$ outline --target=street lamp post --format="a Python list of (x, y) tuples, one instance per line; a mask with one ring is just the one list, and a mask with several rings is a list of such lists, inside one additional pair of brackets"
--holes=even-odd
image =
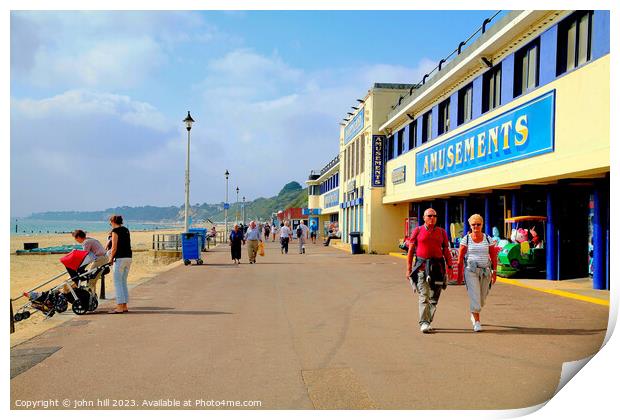
[(237, 185), (236, 192), (236, 209), (235, 216), (236, 224), (240, 223), (239, 222), (239, 188)]
[(228, 234), (228, 209), (227, 207), (229, 206), (228, 201), (228, 182), (229, 174), (228, 170), (226, 170), (225, 175), (226, 182), (225, 203), (225, 210), (224, 208), (225, 214), (225, 230), (227, 236)]
[(189, 188), (190, 180), (189, 176), (190, 170), (190, 132), (192, 125), (194, 121), (191, 116), (189, 110), (187, 116), (183, 121), (185, 123), (187, 131), (187, 155), (186, 160), (185, 183), (185, 198), (184, 231), (188, 233), (189, 227)]
[(243, 221), (243, 225), (245, 225), (246, 218), (245, 215), (245, 196), (243, 196), (242, 215)]

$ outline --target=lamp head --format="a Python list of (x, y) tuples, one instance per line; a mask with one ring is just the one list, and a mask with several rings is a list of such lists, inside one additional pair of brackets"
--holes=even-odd
[(185, 123), (187, 131), (190, 131), (192, 126), (192, 123), (195, 122), (192, 118), (190, 114), (190, 111), (188, 111), (187, 117), (182, 121)]

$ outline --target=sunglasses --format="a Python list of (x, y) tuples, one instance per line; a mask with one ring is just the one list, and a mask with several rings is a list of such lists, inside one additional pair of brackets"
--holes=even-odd
[(469, 225), (473, 227), (480, 226), (482, 225), (480, 223), (474, 223), (476, 224), (471, 224)]
[(433, 215), (425, 215), (425, 217), (434, 218), (438, 217), (437, 216), (436, 214), (431, 214)]

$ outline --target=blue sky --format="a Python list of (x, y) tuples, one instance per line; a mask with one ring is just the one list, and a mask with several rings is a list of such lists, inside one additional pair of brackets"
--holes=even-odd
[(18, 217), (45, 210), (98, 210), (120, 205), (182, 205), (184, 198), (186, 134), (181, 121), (190, 109), (196, 122), (191, 134), (191, 203), (219, 202), (224, 200), (224, 170), (230, 170), (230, 198), (237, 184), (248, 199), (274, 195), (292, 179), (303, 183), (311, 169), (319, 169), (338, 153), (339, 122), (374, 82), (414, 83), (496, 11), (349, 11), (344, 11), (74, 12), (11, 12), (11, 214)]

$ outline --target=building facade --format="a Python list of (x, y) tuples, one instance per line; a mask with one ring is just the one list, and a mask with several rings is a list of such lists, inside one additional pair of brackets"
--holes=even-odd
[(397, 206), (401, 219), (412, 217), (420, 223), (423, 209), (435, 207), (453, 242), (467, 231), (467, 218), (475, 212), (484, 216), (486, 234), (493, 234), (494, 227), (503, 238), (509, 234), (512, 225), (503, 221), (509, 217), (534, 215), (546, 217), (546, 223), (537, 228), (545, 237), (546, 277), (553, 280), (587, 277), (592, 253), (594, 288), (609, 289), (610, 64), (609, 30), (610, 16), (609, 11), (515, 11), (505, 16), (393, 110), (380, 128), (387, 134), (384, 207)]
[[(417, 85), (374, 84), (341, 128), (339, 162), (339, 221), (345, 243), (352, 231), (362, 232), (362, 248), (369, 253), (384, 253), (398, 250), (398, 243), (414, 226), (421, 223), (424, 209), (433, 206), (440, 217), (438, 223), (446, 228), (454, 244), (468, 231), (467, 218), (476, 212), (484, 217), (486, 234), (502, 238), (509, 237), (515, 226), (505, 220), (517, 216), (543, 216), (546, 221), (534, 227), (544, 242), (547, 279), (554, 280), (592, 276), (594, 288), (609, 289), (610, 68), (610, 12), (595, 11), (516, 11), (507, 13), (487, 28), (483, 24), (481, 34), (469, 44), (462, 43), (449, 61), (444, 60)], [(323, 211), (321, 199), (315, 205)]]
[(326, 239), (330, 225), (339, 230), (340, 179), (340, 159), (337, 155), (317, 173), (312, 172), (306, 182), (308, 186), (308, 208), (306, 211), (310, 224), (315, 223), (318, 227), (318, 234)]

